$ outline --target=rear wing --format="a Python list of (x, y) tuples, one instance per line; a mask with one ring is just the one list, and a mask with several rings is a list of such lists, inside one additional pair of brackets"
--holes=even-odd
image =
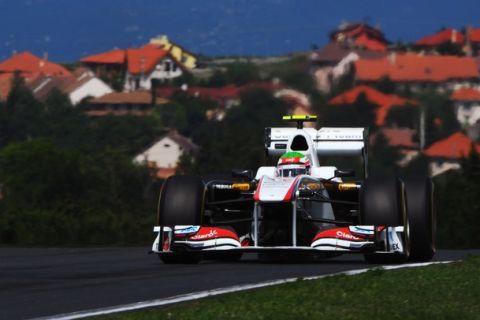
[[(368, 147), (368, 136), (369, 132), (368, 128), (356, 127), (337, 128), (335, 127), (324, 127), (318, 130), (311, 128), (303, 128), (302, 131), (308, 134), (312, 140), (313, 148), (318, 156), (362, 156), (364, 161), (365, 176), (367, 175)], [(267, 156), (279, 156), (286, 152), (290, 139), (299, 129), (291, 127), (272, 127), (265, 129), (265, 146)]]

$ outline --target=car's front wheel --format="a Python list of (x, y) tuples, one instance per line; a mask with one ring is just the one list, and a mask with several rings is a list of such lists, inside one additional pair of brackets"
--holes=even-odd
[(365, 254), (366, 261), (372, 263), (403, 263), (409, 258), (410, 248), (409, 225), (406, 207), (406, 198), (405, 189), (403, 181), (398, 178), (368, 178), (363, 184), (360, 191), (360, 209), (361, 223), (364, 225), (370, 225), (388, 227), (392, 227), (403, 226), (402, 239), (403, 253), (371, 253)]
[[(205, 187), (201, 178), (193, 176), (172, 176), (165, 181), (160, 193), (159, 205), (158, 224), (161, 226), (168, 226), (173, 228), (176, 225), (201, 225), (203, 217), (205, 193)], [(179, 263), (198, 263), (201, 259), (201, 254), (194, 252), (186, 252), (168, 252), (159, 254), (160, 259), (166, 264)]]

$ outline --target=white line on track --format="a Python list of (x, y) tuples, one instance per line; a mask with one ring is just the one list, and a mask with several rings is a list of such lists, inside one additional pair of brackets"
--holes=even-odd
[(196, 300), (228, 293), (232, 293), (283, 284), (303, 280), (314, 280), (339, 275), (354, 275), (364, 273), (370, 270), (376, 269), (389, 270), (427, 266), (429, 265), (450, 263), (454, 261), (440, 261), (436, 262), (416, 263), (398, 265), (378, 266), (370, 268), (360, 269), (309, 277), (296, 277), (262, 282), (254, 284), (248, 284), (203, 291), (175, 296), (167, 298), (157, 299), (116, 306), (89, 310), (38, 318), (32, 320), (42, 320), (46, 319), (57, 320), (65, 320), (76, 319), (122, 312), (154, 307), (158, 307), (176, 303)]

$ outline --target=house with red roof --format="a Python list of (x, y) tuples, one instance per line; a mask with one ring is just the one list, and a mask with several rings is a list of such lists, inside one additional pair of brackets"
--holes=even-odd
[(456, 115), (459, 122), (465, 127), (469, 127), (474, 125), (480, 123), (480, 90), (471, 88), (462, 88), (455, 91), (451, 94), (450, 99), (454, 105)]
[(67, 69), (59, 64), (48, 61), (48, 57), (46, 55), (42, 58), (38, 57), (27, 51), (15, 54), (14, 54), (9, 58), (1, 62), (0, 63), (0, 74), (11, 73), (18, 73), (21, 77), (28, 78), (34, 78), (40, 74), (52, 76), (67, 76), (71, 74)]
[(366, 49), (372, 51), (378, 51), (383, 52), (387, 51), (388, 42), (383, 34), (379, 28), (375, 28), (365, 23), (346, 23), (341, 25), (338, 29), (330, 33), (330, 38), (332, 42), (345, 43)]
[(130, 115), (141, 116), (151, 114), (154, 104), (160, 103), (152, 97), (151, 91), (145, 91), (123, 92), (113, 92), (91, 100), (89, 103), (86, 114), (91, 117), (99, 117), (111, 115), (116, 116)]
[(394, 106), (398, 106), (413, 105), (418, 106), (418, 102), (414, 100), (404, 98), (391, 94), (386, 94), (366, 85), (360, 85), (339, 95), (331, 99), (328, 104), (333, 107), (339, 105), (354, 104), (360, 95), (364, 94), (366, 98), (369, 102), (378, 106), (376, 110), (376, 126), (384, 126), (387, 115), (390, 109)]
[(155, 171), (157, 178), (161, 179), (165, 179), (175, 174), (180, 159), (183, 153), (193, 157), (198, 153), (199, 147), (188, 138), (180, 134), (176, 130), (172, 130), (156, 141), (146, 149), (137, 155), (134, 159), (134, 163), (147, 166)]
[(42, 75), (26, 84), (38, 101), (44, 101), (53, 90), (56, 89), (68, 96), (73, 106), (76, 105), (86, 98), (96, 98), (107, 94), (114, 91), (107, 84), (97, 77), (94, 74), (91, 70), (84, 68), (77, 68), (71, 75), (59, 77), (55, 76)]
[(422, 38), (415, 42), (415, 46), (428, 48), (437, 47), (441, 45), (449, 43), (461, 46), (463, 46), (465, 42), (465, 37), (463, 33), (455, 29), (451, 28), (446, 28), (432, 35), (429, 35)]
[(39, 77), (43, 76), (60, 77), (66, 77), (71, 76), (71, 72), (61, 65), (59, 64), (48, 61), (47, 54), (42, 58), (38, 57), (27, 51), (14, 54), (0, 63), (0, 99), (3, 100), (8, 96), (14, 76), (18, 76), (24, 79), (26, 83), (33, 81)]
[(474, 28), (470, 26), (467, 26), (466, 31), (466, 43), (464, 49), (465, 53), (469, 56), (478, 56), (480, 53), (480, 28)]
[(480, 84), (480, 75), (475, 59), (468, 57), (427, 55), (390, 53), (386, 58), (372, 60), (364, 59), (360, 59), (354, 62), (355, 77), (358, 83), (369, 84), (377, 83), (387, 77), (401, 88), (410, 87), (411, 90), (417, 92), (429, 88), (434, 88), (440, 90), (454, 90), (463, 87), (474, 87)]
[(154, 81), (163, 81), (175, 78), (179, 76), (183, 73), (183, 65), (173, 57), (169, 51), (152, 44), (148, 44), (140, 48), (118, 49), (85, 57), (79, 61), (86, 65), (93, 68), (98, 74), (115, 73), (116, 76), (125, 78), (123, 88), (125, 91), (150, 90)]
[(467, 157), (470, 153), (473, 145), (476, 152), (480, 152), (480, 145), (473, 142), (468, 136), (461, 132), (457, 132), (444, 139), (434, 143), (424, 151), (424, 154), (430, 158), (430, 167), (431, 175), (434, 176), (438, 175), (450, 170), (457, 170), (461, 168), (460, 161), (462, 158)]
[(363, 48), (365, 47), (352, 46), (344, 43), (334, 42), (330, 42), (325, 46), (311, 53), (309, 57), (311, 65), (311, 71), (316, 81), (317, 87), (319, 91), (327, 93), (331, 91), (333, 86), (337, 84), (340, 79), (352, 71), (352, 66), (353, 62), (362, 59), (376, 59), (385, 57), (387, 53), (383, 51), (374, 51)]
[(293, 114), (298, 113), (307, 114), (311, 113), (311, 104), (310, 99), (306, 94), (294, 89), (285, 87), (283, 84), (271, 82), (252, 82), (241, 86), (233, 85), (228, 85), (219, 88), (213, 87), (189, 87), (185, 86), (181, 88), (173, 87), (158, 87), (156, 90), (157, 97), (167, 99), (171, 97), (176, 92), (180, 91), (192, 97), (202, 98), (213, 101), (220, 107), (216, 109), (210, 109), (207, 113), (208, 119), (215, 119), (221, 121), (225, 115), (225, 111), (240, 104), (241, 95), (246, 92), (257, 89), (269, 91), (276, 97), (285, 101), (290, 105), (290, 110)]
[(370, 145), (374, 145), (380, 134), (384, 136), (388, 145), (397, 149), (402, 157), (397, 163), (398, 165), (403, 167), (407, 165), (412, 160), (418, 156), (420, 152), (420, 145), (418, 141), (417, 135), (417, 131), (413, 129), (407, 128), (403, 128), (395, 127), (391, 128), (387, 127), (381, 127), (375, 132), (371, 134), (369, 139)]

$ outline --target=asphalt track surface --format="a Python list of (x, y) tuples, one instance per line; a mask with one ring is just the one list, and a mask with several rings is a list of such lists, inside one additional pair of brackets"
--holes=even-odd
[[(147, 255), (148, 248), (49, 248), (45, 249), (13, 248), (0, 248), (0, 319), (26, 319), (119, 305), (141, 301), (168, 297), (198, 291), (285, 278), (311, 276), (364, 268), (372, 266), (364, 263), (362, 255), (346, 255), (313, 263), (266, 263), (258, 262), (255, 254), (247, 254), (238, 262), (230, 263), (215, 261), (205, 261), (197, 265), (163, 265), (156, 255)], [(434, 261), (443, 261), (460, 259), (470, 254), (480, 255), (480, 250), (458, 251), (441, 250), (437, 252)]]

